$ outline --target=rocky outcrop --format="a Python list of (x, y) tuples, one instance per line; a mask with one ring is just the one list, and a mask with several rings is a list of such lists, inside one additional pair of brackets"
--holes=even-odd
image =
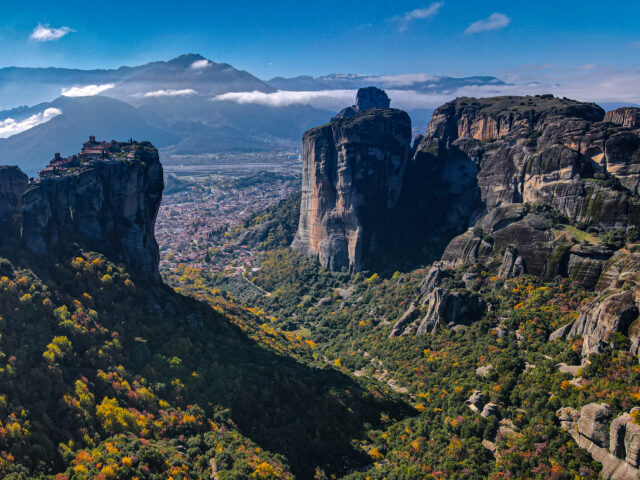
[(253, 227), (245, 230), (239, 235), (236, 241), (236, 245), (246, 245), (254, 247), (268, 238), (271, 229), (277, 225), (277, 220), (268, 220)]
[(583, 337), (582, 353), (584, 357), (592, 353), (599, 353), (607, 343), (609, 343), (614, 333), (619, 332), (628, 336), (630, 327), (638, 317), (638, 309), (635, 302), (634, 295), (631, 291), (625, 291), (615, 292), (607, 291), (582, 310), (578, 319), (573, 325), (568, 335), (570, 337), (579, 335)]
[(503, 261), (499, 271), (498, 275), (502, 277), (508, 278), (520, 276), (526, 272), (524, 260), (522, 257), (517, 255), (517, 251), (513, 246), (508, 246), (503, 257)]
[(640, 129), (640, 108), (632, 107), (621, 107), (607, 112), (604, 118), (604, 121), (614, 123), (632, 129)]
[(568, 335), (570, 331), (573, 326), (573, 323), (568, 323), (557, 329), (553, 332), (551, 333), (549, 337), (549, 341), (555, 341), (553, 340), (563, 339)]
[(163, 172), (157, 151), (148, 141), (134, 145), (135, 154), (123, 159), (98, 160), (63, 175), (45, 178), (31, 184), (24, 194), (22, 217), (22, 239), (27, 250), (37, 255), (55, 257), (74, 242), (105, 255), (113, 261), (124, 263), (133, 272), (153, 282), (161, 282), (158, 267), (159, 253), (154, 234), (155, 220), (161, 200), (163, 187)]
[[(548, 277), (567, 274), (593, 288), (605, 254), (595, 249), (572, 247), (572, 242), (556, 244), (548, 213), (553, 211), (558, 219), (604, 230), (640, 228), (640, 136), (632, 127), (632, 111), (612, 112), (604, 121), (605, 113), (599, 106), (546, 95), (521, 97), (459, 98), (436, 109), (426, 132), (410, 149), (408, 135), (394, 135), (390, 143), (388, 125), (381, 117), (390, 112), (387, 95), (376, 89), (361, 90), (355, 105), (344, 110), (328, 125), (306, 133), (304, 143), (305, 168), (300, 228), (294, 247), (306, 254), (320, 257), (322, 264), (335, 270), (347, 266), (358, 270), (386, 243), (413, 262), (426, 263), (442, 258), (450, 266), (488, 261), (503, 263), (503, 277), (527, 273)], [(389, 150), (396, 159), (384, 173), (367, 162), (366, 171), (358, 167), (360, 177), (375, 179), (369, 187), (349, 175), (347, 166), (358, 161), (344, 162), (341, 147), (353, 152), (373, 151), (381, 161)], [(387, 234), (372, 234), (372, 240), (357, 241), (358, 234), (368, 235), (360, 209), (353, 199), (365, 197), (368, 188), (379, 200), (377, 221)], [(361, 130), (356, 135), (345, 122), (366, 117), (371, 121), (358, 125), (378, 134), (366, 144)]]
[(333, 121), (350, 117), (367, 109), (374, 108), (390, 108), (390, 100), (385, 91), (376, 87), (367, 87), (365, 88), (360, 88), (357, 93), (355, 105), (347, 107), (337, 114), (332, 120)]
[(609, 423), (611, 419), (611, 412), (609, 406), (605, 404), (597, 404), (593, 403), (582, 407), (580, 416), (577, 427), (580, 434), (599, 446), (605, 448), (609, 448)]
[(400, 335), (420, 316), (423, 307), (427, 304), (429, 296), (436, 286), (438, 286), (444, 277), (443, 271), (439, 263), (435, 263), (431, 268), (423, 280), (419, 289), (418, 296), (411, 304), (405, 313), (397, 320), (392, 329), (390, 336), (392, 337)]
[(483, 393), (479, 390), (475, 390), (469, 398), (465, 402), (469, 407), (472, 411), (477, 412), (481, 411), (485, 402), (485, 397)]
[(612, 250), (600, 245), (577, 244), (571, 247), (568, 253), (567, 273), (570, 278), (579, 282), (589, 289), (593, 289), (597, 284), (606, 262), (613, 254)]
[(479, 318), (487, 309), (487, 303), (480, 297), (465, 291), (451, 291), (442, 287), (437, 287), (417, 305), (412, 305), (408, 311), (395, 324), (392, 331), (392, 336), (400, 335), (434, 333), (441, 327), (450, 328), (456, 325), (468, 325)]
[(28, 177), (18, 167), (12, 166), (0, 166), (0, 243), (4, 240), (16, 235), (20, 219), (22, 207), (22, 198), (28, 184)]
[(499, 415), (499, 407), (497, 404), (493, 403), (487, 403), (483, 408), (481, 414), (479, 414), (483, 417), (487, 418), (493, 416), (498, 417)]
[(626, 456), (625, 438), (627, 426), (631, 421), (631, 416), (626, 413), (619, 417), (618, 417), (612, 421), (610, 429), (610, 440), (609, 451), (618, 458), (625, 458)]
[(491, 140), (500, 138), (519, 128), (536, 129), (542, 128), (550, 119), (556, 117), (575, 118), (591, 121), (601, 121), (606, 113), (598, 106), (594, 104), (588, 104), (566, 99), (559, 99), (549, 95), (519, 97), (515, 96), (496, 97), (481, 99), (463, 97), (442, 106), (435, 111), (427, 133), (438, 133), (444, 138), (451, 140), (455, 138), (473, 138), (479, 140)]
[(292, 247), (306, 255), (318, 258), (322, 266), (333, 271), (344, 269), (357, 271), (374, 266), (392, 246), (394, 210), (397, 206), (409, 154), (411, 135), (411, 121), (405, 112), (387, 108), (368, 108), (349, 117), (335, 119), (328, 124), (306, 132), (303, 138), (303, 172), (301, 210), (299, 225)]
[(599, 475), (606, 480), (635, 480), (640, 477), (638, 466), (640, 447), (640, 426), (632, 421), (629, 414), (624, 414), (611, 421), (611, 413), (609, 407), (605, 404), (593, 404), (584, 405), (580, 412), (571, 408), (564, 407), (558, 410), (556, 414), (560, 421), (561, 427), (569, 433), (580, 447), (587, 450), (596, 461), (602, 463), (603, 468)]
[[(416, 216), (431, 243), (422, 249), (437, 251), (437, 245), (449, 236), (444, 255), (444, 260), (466, 263), (482, 256), (481, 251), (486, 246), (465, 231), (483, 217), (496, 230), (502, 229), (501, 223), (493, 221), (493, 212), (514, 205), (532, 204), (543, 205), (572, 221), (604, 229), (630, 228), (640, 226), (640, 204), (637, 195), (640, 168), (638, 132), (603, 122), (604, 112), (600, 107), (548, 96), (535, 97), (500, 97), (485, 99), (460, 98), (437, 109), (425, 135), (408, 167), (403, 192), (419, 210), (423, 209), (429, 214)], [(551, 254), (537, 255), (536, 266), (531, 266), (519, 242), (522, 238), (504, 239), (516, 249), (529, 273), (552, 275), (542, 258)], [(593, 275), (588, 275), (587, 281), (593, 283)]]
[(625, 458), (627, 463), (636, 468), (640, 467), (640, 425), (632, 422), (627, 422), (626, 424), (624, 440), (624, 445), (626, 456)]

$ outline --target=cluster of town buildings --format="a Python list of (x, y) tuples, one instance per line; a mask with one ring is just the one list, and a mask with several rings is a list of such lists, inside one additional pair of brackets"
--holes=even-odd
[(126, 152), (128, 158), (135, 158), (135, 153), (130, 151), (127, 154), (127, 146), (131, 146), (133, 142), (127, 143), (123, 143), (112, 140), (110, 142), (104, 141), (97, 142), (94, 136), (90, 136), (88, 141), (84, 142), (82, 149), (79, 153), (68, 157), (61, 157), (61, 153), (55, 153), (54, 157), (44, 169), (39, 171), (39, 177), (44, 178), (58, 175), (71, 168), (78, 167), (99, 160), (110, 158), (112, 154)]
[(156, 236), (161, 252), (161, 269), (168, 272), (174, 271), (180, 262), (190, 267), (212, 272), (224, 272), (233, 276), (242, 275), (245, 271), (257, 268), (261, 262), (261, 252), (253, 246), (239, 245), (236, 241), (236, 233), (253, 213), (274, 205), (299, 189), (299, 178), (292, 177), (239, 187), (230, 185), (230, 177), (212, 176), (207, 177), (192, 177), (193, 186), (178, 193), (165, 194), (156, 223)]

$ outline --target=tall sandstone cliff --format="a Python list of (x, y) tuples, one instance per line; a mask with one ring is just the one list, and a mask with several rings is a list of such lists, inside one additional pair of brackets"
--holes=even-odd
[(347, 109), (329, 123), (306, 132), (303, 138), (303, 170), (301, 212), (298, 230), (292, 246), (304, 254), (318, 258), (323, 266), (333, 271), (344, 269), (356, 271), (372, 267), (390, 246), (389, 232), (392, 225), (392, 213), (398, 202), (410, 149), (411, 127), (409, 116), (403, 111), (388, 108), (388, 97), (363, 88), (358, 97), (366, 95), (366, 100), (358, 98), (356, 105)]
[[(459, 98), (436, 109), (425, 135), (410, 150), (409, 121), (401, 111), (385, 108), (360, 109), (359, 105), (371, 105), (371, 98), (385, 106), (389, 101), (370, 89), (361, 89), (358, 95), (368, 99), (342, 111), (329, 124), (306, 132), (303, 141), (303, 192), (299, 230), (292, 247), (308, 255), (319, 257), (322, 265), (333, 270), (374, 268), (386, 252), (420, 264), (442, 259), (455, 265), (496, 255), (508, 246), (524, 272), (545, 276), (567, 273), (571, 254), (573, 271), (588, 272), (582, 259), (589, 257), (590, 250), (577, 248), (572, 252), (558, 252), (547, 219), (528, 205), (543, 205), (574, 222), (606, 230), (640, 227), (640, 143), (632, 109), (620, 109), (606, 114), (599, 106), (546, 95), (530, 97)], [(482, 245), (477, 234), (482, 229), (486, 235), (496, 234), (500, 239), (493, 246)], [(475, 235), (468, 228), (479, 225)], [(606, 252), (598, 251), (595, 256), (606, 257)], [(549, 259), (560, 257), (561, 265)]]
[(15, 185), (11, 192), (14, 207), (11, 214), (19, 226), (17, 245), (37, 256), (55, 258), (68, 253), (68, 247), (75, 243), (83, 247), (102, 253), (113, 261), (123, 263), (138, 276), (154, 283), (161, 282), (158, 266), (159, 262), (159, 250), (154, 234), (155, 221), (160, 204), (164, 185), (162, 168), (157, 151), (148, 141), (135, 144), (135, 153), (126, 158), (97, 160), (59, 175), (41, 179), (28, 185), (26, 176), (17, 169), (0, 168), (0, 195), (4, 195), (6, 185)]
[[(523, 97), (459, 98), (436, 109), (425, 135), (410, 149), (408, 120), (398, 111), (382, 107), (358, 111), (358, 103), (342, 111), (331, 123), (306, 133), (303, 141), (304, 167), (300, 225), (293, 247), (308, 255), (318, 257), (323, 266), (336, 270), (346, 267), (357, 270), (377, 267), (382, 259), (409, 259), (418, 265), (440, 260), (438, 271), (479, 263), (505, 277), (530, 273), (548, 279), (558, 275), (567, 276), (602, 294), (586, 308), (578, 321), (557, 334), (585, 336), (583, 354), (599, 350), (618, 331), (630, 337), (634, 354), (640, 351), (640, 294), (634, 272), (640, 271), (637, 255), (616, 251), (602, 244), (585, 242), (563, 226), (584, 230), (637, 232), (640, 228), (640, 135), (637, 109), (625, 108), (606, 113), (597, 105), (544, 95)], [(419, 297), (392, 330), (394, 335), (423, 332), (437, 298), (456, 298), (462, 312), (473, 299), (442, 290), (440, 280), (445, 274), (427, 278)], [(377, 92), (367, 91), (367, 98), (377, 98)], [(443, 317), (439, 323), (457, 323)]]

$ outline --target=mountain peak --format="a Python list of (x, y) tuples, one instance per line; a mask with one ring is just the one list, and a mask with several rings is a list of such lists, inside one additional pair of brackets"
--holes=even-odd
[[(194, 53), (187, 53), (170, 60), (167, 62), (168, 64), (190, 66), (194, 61), (208, 60), (204, 56)], [(207, 61), (211, 62), (210, 60)]]

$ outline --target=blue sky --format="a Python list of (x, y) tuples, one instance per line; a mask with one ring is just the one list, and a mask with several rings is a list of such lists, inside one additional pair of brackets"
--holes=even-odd
[[(50, 1), (0, 2), (0, 66), (59, 66), (83, 68), (100, 68), (140, 64), (151, 60), (169, 59), (186, 52), (199, 53), (215, 61), (229, 63), (264, 78), (305, 74), (317, 75), (332, 73), (394, 74), (420, 72), (437, 75), (495, 75), (512, 81), (556, 75), (570, 75), (574, 72), (637, 69), (640, 62), (640, 2), (615, 0), (608, 1), (540, 0), (535, 2), (446, 0), (439, 2), (369, 0), (360, 2), (326, 0), (322, 2), (281, 1), (127, 1), (100, 2), (72, 1), (54, 2)], [(44, 39), (58, 36), (62, 38), (40, 41), (29, 38), (38, 25), (54, 29)]]

